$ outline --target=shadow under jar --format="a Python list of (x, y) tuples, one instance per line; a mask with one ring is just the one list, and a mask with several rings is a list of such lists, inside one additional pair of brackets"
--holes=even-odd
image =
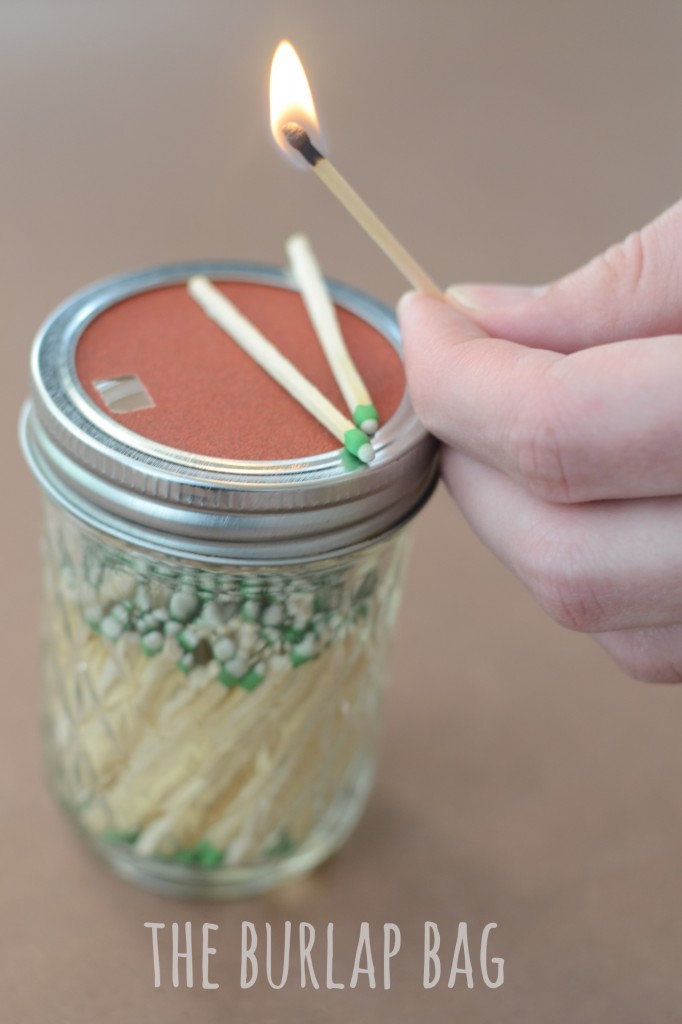
[(315, 866), (343, 843), (361, 815), (371, 785), (379, 712), (406, 551), (405, 525), (429, 497), (437, 479), (437, 445), (415, 418), (404, 389), (399, 337), (392, 313), (374, 300), (344, 286), (330, 285), (347, 342), (378, 408), (381, 422), (372, 466), (363, 467), (210, 321), (185, 291), (191, 274), (206, 273), (341, 410), (342, 401), (299, 297), (283, 271), (266, 267), (198, 263), (157, 268), (108, 280), (73, 297), (49, 318), (36, 339), (32, 359), (32, 394), (22, 413), (21, 434), (25, 455), (45, 494), (43, 667), (45, 739), (51, 785), (73, 822), (118, 873), (151, 889), (173, 895), (222, 898), (258, 892)]

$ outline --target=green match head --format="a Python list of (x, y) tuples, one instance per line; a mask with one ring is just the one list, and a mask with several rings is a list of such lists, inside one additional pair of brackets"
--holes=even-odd
[(243, 689), (249, 691), (253, 690), (263, 682), (265, 675), (265, 666), (259, 663), (248, 671), (239, 681), (239, 686)]
[(376, 408), (373, 404), (356, 405), (353, 415), (353, 421), (357, 427), (367, 435), (373, 435), (378, 428), (379, 422), (378, 412)]
[(375, 453), (370, 441), (366, 434), (358, 428), (345, 431), (344, 438), (345, 448), (353, 455), (363, 463), (370, 463), (375, 458)]
[(231, 672), (226, 668), (222, 666), (217, 679), (225, 686), (230, 689), (236, 687), (240, 682), (240, 677), (237, 675)]

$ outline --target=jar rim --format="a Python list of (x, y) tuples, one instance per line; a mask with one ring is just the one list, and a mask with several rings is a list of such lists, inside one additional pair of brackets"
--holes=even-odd
[[(204, 274), (216, 280), (263, 284), (295, 290), (286, 269), (267, 265), (211, 261), (171, 264), (116, 276), (97, 283), (69, 298), (48, 317), (36, 336), (31, 356), (31, 395), (22, 413), (20, 432), (25, 455), (35, 476), (51, 497), (77, 517), (119, 537), (153, 549), (211, 559), (287, 561), (321, 557), (378, 540), (413, 516), (434, 489), (438, 472), (438, 445), (416, 418), (406, 392), (397, 410), (375, 435), (377, 457), (370, 467), (350, 471), (338, 450), (292, 460), (253, 462), (213, 457), (172, 448), (137, 433), (105, 414), (88, 396), (76, 376), (75, 348), (88, 323), (109, 307), (134, 295), (186, 281), (192, 274)], [(329, 287), (335, 303), (369, 323), (402, 355), (398, 326), (392, 310), (356, 289), (330, 280)]]

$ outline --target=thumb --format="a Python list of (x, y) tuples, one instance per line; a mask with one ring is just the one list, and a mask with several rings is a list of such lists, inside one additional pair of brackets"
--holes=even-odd
[(532, 346), (566, 352), (629, 338), (682, 333), (682, 204), (681, 200), (640, 231), (632, 233), (621, 243), (613, 246), (578, 270), (546, 287), (529, 289), (494, 285), (459, 285), (448, 290), (449, 299), (490, 334)]

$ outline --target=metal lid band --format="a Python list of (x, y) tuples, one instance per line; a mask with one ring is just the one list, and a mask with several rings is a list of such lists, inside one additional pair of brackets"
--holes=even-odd
[[(377, 456), (370, 469), (349, 470), (341, 452), (329, 452), (303, 459), (275, 462), (244, 462), (198, 455), (163, 445), (135, 433), (107, 415), (91, 401), (75, 375), (75, 348), (86, 325), (109, 306), (140, 292), (183, 282), (194, 273), (222, 279), (292, 288), (287, 273), (281, 268), (213, 262), (172, 265), (120, 276), (96, 284), (68, 300), (50, 316), (35, 338), (31, 364), (31, 397), (21, 418), (22, 445), (34, 474), (52, 497), (81, 520), (119, 538), (148, 548), (202, 560), (299, 561), (340, 553), (376, 540), (403, 523), (420, 508), (435, 486), (438, 469), (437, 443), (418, 422), (406, 394), (397, 411), (374, 437)], [(335, 302), (368, 322), (400, 352), (399, 332), (392, 311), (355, 289), (329, 283)]]

